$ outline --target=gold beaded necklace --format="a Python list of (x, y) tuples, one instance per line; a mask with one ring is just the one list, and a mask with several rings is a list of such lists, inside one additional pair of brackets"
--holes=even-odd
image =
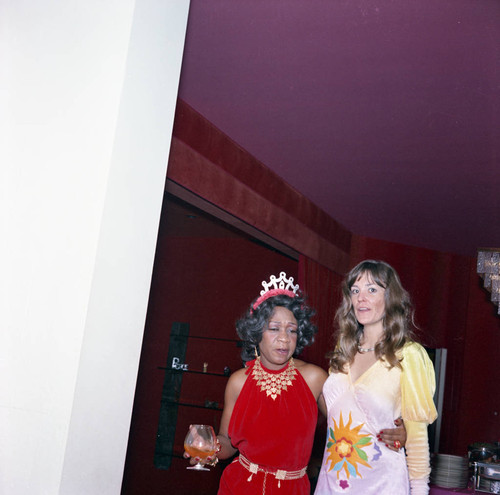
[(253, 379), (257, 381), (257, 386), (260, 386), (261, 391), (266, 392), (266, 396), (271, 397), (274, 401), (279, 394), (280, 396), (282, 390), (286, 391), (288, 386), (293, 386), (293, 381), (297, 372), (293, 358), (290, 359), (288, 365), (281, 371), (277, 373), (270, 373), (263, 368), (260, 361), (260, 356), (255, 361), (252, 372)]

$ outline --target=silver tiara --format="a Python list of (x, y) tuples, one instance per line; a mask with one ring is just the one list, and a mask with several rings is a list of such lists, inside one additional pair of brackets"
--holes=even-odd
[(280, 272), (279, 279), (274, 275), (270, 276), (270, 282), (262, 281), (262, 285), (264, 288), (260, 293), (261, 297), (269, 291), (275, 289), (281, 289), (290, 291), (296, 294), (299, 289), (299, 284), (293, 285), (294, 279), (295, 278), (291, 277), (287, 279), (285, 272)]

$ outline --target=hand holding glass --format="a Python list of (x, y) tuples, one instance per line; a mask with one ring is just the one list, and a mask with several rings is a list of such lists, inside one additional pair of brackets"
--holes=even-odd
[(189, 469), (210, 471), (200, 462), (208, 457), (215, 455), (217, 446), (216, 443), (217, 441), (215, 433), (211, 425), (190, 425), (189, 429), (184, 442), (184, 450), (193, 458), (199, 458), (200, 460), (193, 466), (186, 468)]

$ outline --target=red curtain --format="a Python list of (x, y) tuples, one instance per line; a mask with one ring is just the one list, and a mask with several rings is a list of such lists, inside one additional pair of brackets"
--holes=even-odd
[(328, 362), (326, 355), (333, 349), (334, 343), (334, 318), (336, 310), (340, 302), (340, 285), (343, 277), (320, 264), (306, 257), (301, 255), (299, 259), (299, 285), (307, 296), (309, 304), (316, 310), (315, 322), (319, 328), (313, 345), (305, 349), (301, 354), (301, 358), (324, 368), (328, 370)]

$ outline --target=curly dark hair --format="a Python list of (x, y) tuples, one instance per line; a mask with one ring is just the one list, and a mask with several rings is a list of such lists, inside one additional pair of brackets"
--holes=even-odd
[(238, 335), (243, 342), (243, 348), (241, 354), (243, 361), (247, 362), (255, 358), (255, 350), (262, 339), (262, 335), (265, 326), (272, 315), (275, 308), (279, 306), (287, 309), (291, 311), (298, 323), (297, 336), (297, 343), (294, 356), (299, 355), (303, 348), (311, 344), (314, 340), (314, 336), (317, 332), (317, 327), (309, 320), (315, 313), (314, 309), (307, 305), (304, 297), (300, 296), (293, 298), (286, 295), (276, 295), (264, 301), (254, 310), (251, 304), (244, 317), (243, 317), (236, 322), (236, 328)]
[(345, 365), (352, 363), (357, 352), (357, 347), (363, 333), (363, 326), (359, 324), (356, 318), (351, 300), (351, 287), (363, 274), (367, 274), (376, 284), (385, 289), (385, 311), (383, 320), (384, 332), (384, 339), (376, 345), (375, 350), (376, 358), (386, 360), (390, 367), (402, 367), (396, 353), (400, 349), (408, 342), (416, 340), (413, 330), (417, 328), (414, 319), (414, 312), (410, 297), (407, 291), (403, 288), (397, 273), (390, 265), (383, 261), (365, 260), (352, 269), (346, 276), (342, 284), (342, 301), (336, 313), (335, 320), (337, 327), (337, 345), (334, 351), (329, 355), (330, 361), (330, 370), (336, 372), (346, 372)]

